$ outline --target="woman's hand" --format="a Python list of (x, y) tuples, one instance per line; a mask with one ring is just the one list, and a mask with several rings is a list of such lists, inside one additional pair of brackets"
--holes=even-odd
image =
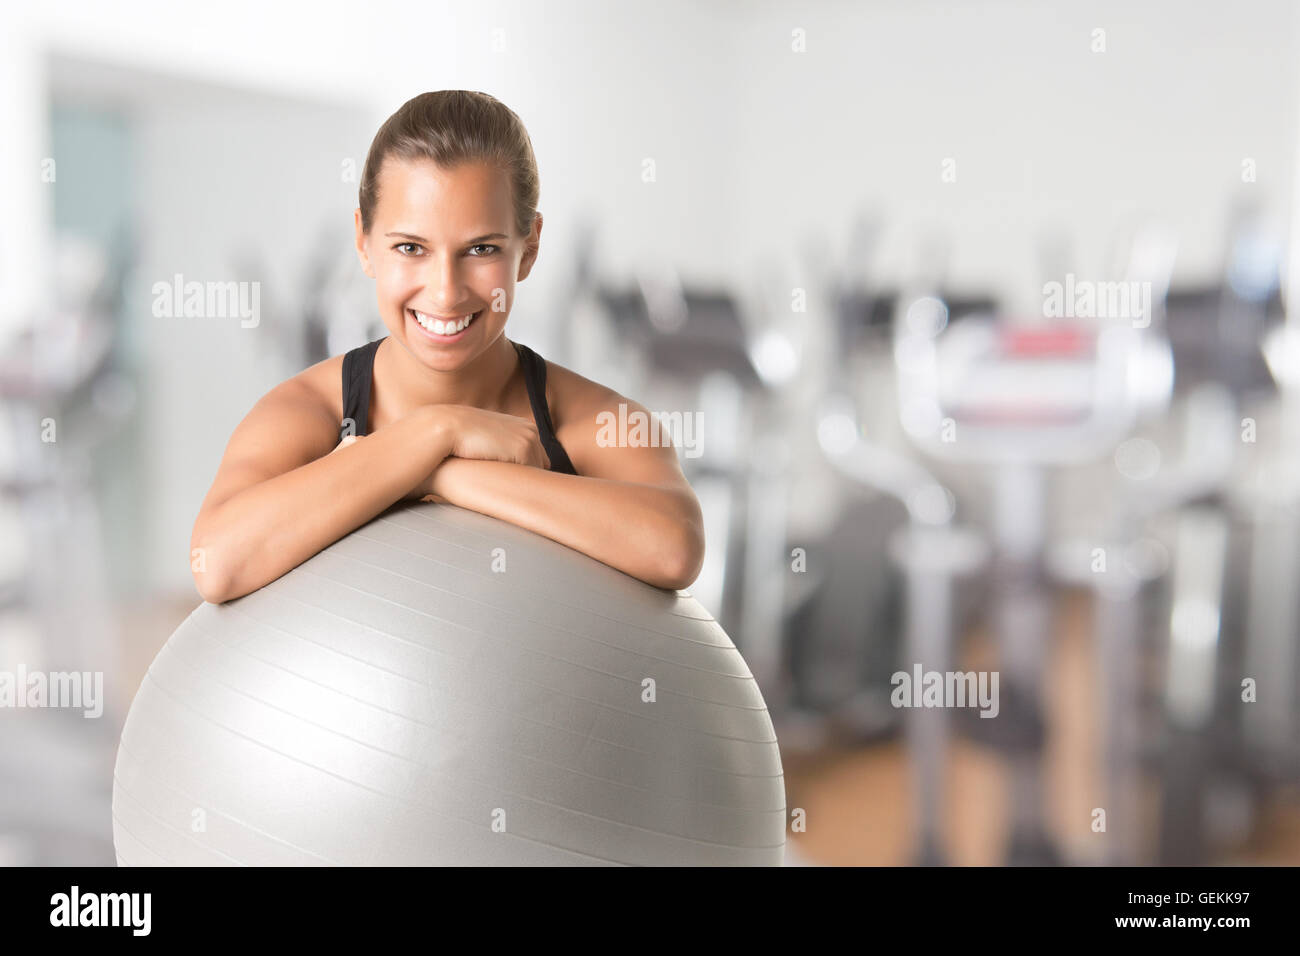
[[(472, 406), (436, 405), (439, 424), (449, 434), (450, 458), (502, 461), (549, 469), (549, 458), (542, 446), (534, 420), (484, 410)], [(447, 500), (433, 492), (434, 479), (442, 462), (404, 498), (441, 502)]]
[(535, 422), (531, 419), (483, 410), (472, 406), (448, 405), (438, 407), (453, 439), (451, 455), (460, 458), (502, 461), (549, 469), (549, 459), (542, 446)]

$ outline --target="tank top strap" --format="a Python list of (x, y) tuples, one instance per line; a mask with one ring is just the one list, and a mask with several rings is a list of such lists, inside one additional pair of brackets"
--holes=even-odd
[[(342, 364), (343, 420), (340, 425), (339, 441), (351, 433), (359, 437), (369, 434), (369, 409), (373, 383), (374, 357), (382, 338), (346, 352)], [(576, 471), (567, 453), (558, 440), (545, 398), (546, 366), (541, 356), (520, 343), (512, 342), (519, 356), (524, 372), (528, 395), (541, 442), (549, 458), (552, 471), (576, 475)]]
[(541, 442), (549, 458), (551, 471), (573, 475), (577, 473), (566, 451), (556, 437), (553, 424), (546, 401), (546, 364), (544, 359), (530, 348), (520, 343), (512, 341), (524, 370), (528, 394)]
[(350, 433), (359, 437), (369, 434), (369, 409), (372, 390), (374, 357), (382, 338), (353, 349), (345, 354), (342, 365), (343, 417), (340, 428), (340, 441)]

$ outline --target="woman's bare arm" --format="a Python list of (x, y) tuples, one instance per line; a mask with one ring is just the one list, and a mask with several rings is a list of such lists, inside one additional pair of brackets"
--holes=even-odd
[(192, 533), (192, 571), (198, 591), (207, 602), (220, 603), (258, 590), (409, 495), (451, 451), (453, 441), (437, 406), (425, 406), (332, 454), (338, 443), (338, 423), (306, 384), (293, 379), (276, 387), (259, 401), (233, 433), (213, 484), (202, 505)]
[(701, 571), (704, 555), (704, 538), (699, 504), (689, 487), (562, 474), (505, 462), (448, 458), (437, 467), (432, 484), (436, 494), (447, 502), (513, 523), (570, 547), (656, 587), (674, 590), (689, 587)]
[(430, 489), (449, 503), (514, 523), (580, 551), (630, 575), (661, 588), (674, 589), (689, 587), (703, 566), (705, 543), (701, 508), (680, 467), (676, 450), (670, 443), (642, 446), (609, 446), (602, 441), (598, 416), (604, 411), (616, 415), (620, 403), (650, 418), (645, 407), (605, 388), (592, 389), (590, 397), (569, 412), (570, 422), (559, 436), (579, 475), (561, 474), (504, 462), (448, 458), (436, 466)]

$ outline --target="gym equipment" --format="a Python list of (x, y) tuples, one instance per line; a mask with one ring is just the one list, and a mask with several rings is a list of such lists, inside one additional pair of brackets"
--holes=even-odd
[(421, 503), (396, 506), (257, 591), (225, 604), (199, 606), (159, 652), (129, 711), (117, 757), (112, 809), (119, 864), (386, 865), (781, 865), (785, 836), (785, 792), (778, 744), (758, 685), (726, 633), (689, 593), (659, 590), (525, 529), (449, 505)]
[[(1242, 625), (1244, 644), (1240, 672), (1231, 676), (1233, 711), (1240, 716), (1236, 723), (1239, 740), (1256, 776), (1269, 784), (1300, 779), (1300, 704), (1296, 690), (1300, 685), (1300, 597), (1294, 584), (1300, 574), (1300, 317), (1296, 314), (1274, 325), (1264, 338), (1263, 351), (1280, 393), (1268, 419), (1260, 422), (1262, 433), (1273, 437), (1265, 460), (1248, 479), (1231, 488), (1231, 504), (1251, 530), (1242, 562), (1246, 611)], [(1240, 680), (1244, 675), (1257, 679), (1259, 694), (1255, 702), (1242, 709)]]
[[(1205, 692), (1203, 681), (1214, 676), (1215, 636), (1199, 631), (1207, 616), (1188, 617), (1186, 607), (1217, 608), (1225, 544), (1222, 516), (1201, 504), (1226, 481), (1233, 458), (1234, 414), (1221, 388), (1199, 383), (1179, 406), (1182, 454), (1153, 468), (1124, 464), (1129, 472), (1107, 482), (1106, 506), (1097, 514), (1086, 541), (1063, 542), (1050, 564), (1059, 579), (1094, 590), (1093, 639), (1100, 666), (1098, 683), (1103, 725), (1103, 804), (1107, 814), (1107, 833), (1098, 861), (1110, 865), (1137, 865), (1146, 861), (1139, 774), (1150, 754), (1152, 743), (1143, 684), (1146, 657), (1163, 651), (1166, 664), (1163, 685), (1167, 700), (1179, 702), (1178, 709), (1200, 710)], [(1170, 740), (1155, 744), (1162, 757), (1169, 757)], [(1107, 557), (1103, 569), (1094, 565), (1097, 548)], [(1200, 840), (1200, 833), (1183, 835), (1190, 842)]]
[(1153, 313), (1144, 325), (1124, 319), (1021, 321), (975, 313), (952, 324), (945, 303), (935, 296), (904, 297), (893, 328), (901, 425), (915, 446), (937, 460), (986, 466), (992, 473), (991, 525), (994, 550), (994, 625), (999, 643), (1001, 719), (971, 724), (1007, 753), (1012, 765), (1010, 863), (1036, 865), (1059, 863), (1059, 855), (1047, 836), (1042, 811), (1046, 799), (1040, 777), (1045, 728), (1039, 709), (1045, 646), (1050, 631), (1050, 590), (1043, 571), (1048, 539), (1048, 468), (1093, 462), (1111, 451), (1142, 419), (1165, 408), (1172, 385), (1172, 360), (1158, 318), (1174, 256), (1167, 236), (1153, 230), (1134, 245), (1134, 265), (1126, 279), (1152, 282)]
[[(1179, 515), (1174, 556), (1158, 770), (1162, 784), (1157, 862), (1168, 865), (1199, 865), (1213, 860), (1216, 849), (1243, 841), (1268, 789), (1300, 776), (1300, 750), (1296, 749), (1295, 687), (1299, 684), (1297, 629), (1300, 607), (1293, 585), (1300, 562), (1295, 543), (1298, 524), (1294, 413), (1294, 355), (1286, 355), (1280, 276), (1284, 242), (1259, 208), (1245, 203), (1232, 211), (1222, 277), (1215, 287), (1183, 291), (1170, 297), (1171, 331), (1181, 386), (1218, 396), (1218, 422), (1189, 422), (1185, 445), (1198, 448), (1214, 477)], [(1242, 700), (1244, 678), (1255, 681), (1256, 698), (1247, 704)], [(1245, 437), (1248, 420), (1258, 433)]]
[[(800, 386), (783, 405), (797, 413), (791, 426), (801, 432), (811, 429), (816, 440), (800, 457), (806, 470), (803, 495), (827, 502), (807, 516), (826, 527), (820, 535), (800, 531), (797, 540), (809, 553), (808, 571), (794, 579), (802, 587), (791, 590), (797, 603), (786, 628), (794, 714), (809, 738), (859, 743), (899, 733), (902, 715), (889, 704), (889, 677), (903, 652), (904, 587), (886, 547), (892, 535), (907, 522), (907, 504), (878, 483), (878, 475), (860, 473), (861, 457), (882, 446), (871, 414), (889, 416), (891, 368), (880, 366), (883, 338), (878, 334), (892, 309), (893, 296), (882, 290), (873, 266), (884, 229), (881, 215), (865, 209), (854, 218), (841, 261), (827, 272), (823, 242), (808, 242), (788, 284), (812, 287), (807, 313), (781, 323), (772, 333), (797, 338)], [(866, 433), (873, 439), (855, 447)], [(863, 383), (875, 389), (865, 397)]]
[[(0, 670), (117, 672), (119, 665), (109, 550), (104, 537), (98, 481), (107, 450), (128, 428), (136, 398), (114, 350), (114, 317), (121, 314), (124, 279), (134, 262), (134, 245), (126, 234), (110, 245), (70, 233), (56, 235), (53, 280), (59, 305), (22, 323), (0, 350), (0, 525)], [(112, 748), (121, 708), (111, 694), (102, 699), (103, 719), (91, 720), (66, 710), (3, 713), (5, 741), (0, 748), (0, 865), (62, 865), (111, 860), (110, 833), (100, 810), (109, 793), (101, 761)]]
[[(825, 409), (819, 425), (819, 436), (826, 455), (843, 474), (904, 504), (909, 522), (889, 536), (889, 556), (904, 575), (904, 662), (907, 673), (916, 664), (928, 671), (948, 671), (955, 646), (955, 581), (973, 575), (987, 561), (988, 549), (984, 540), (975, 530), (953, 524), (955, 503), (952, 494), (922, 468), (880, 445), (864, 441), (848, 405), (836, 410), (832, 404)], [(941, 827), (949, 721), (945, 710), (920, 708), (907, 712), (905, 730), (916, 799), (916, 859), (920, 865), (940, 865), (946, 862)]]
[[(882, 404), (879, 398), (859, 399), (859, 379), (888, 381), (888, 369), (859, 367), (856, 358), (888, 360), (888, 324), (898, 294), (872, 289), (865, 267), (880, 231), (877, 219), (859, 217), (850, 244), (850, 263), (859, 267), (843, 269), (835, 297), (831, 354), (822, 358), (828, 370), (816, 414), (818, 443), (828, 462), (857, 486), (873, 490), (895, 507), (901, 504), (905, 519), (901, 525), (882, 525), (878, 511), (871, 523), (857, 522), (858, 530), (869, 526), (876, 536), (864, 545), (881, 550), (901, 576), (901, 583), (877, 572), (861, 557), (852, 563), (859, 594), (870, 595), (876, 577), (901, 588), (902, 648), (895, 647), (860, 614), (840, 613), (835, 645), (821, 649), (821, 663), (807, 681), (837, 721), (855, 718), (864, 725), (882, 710), (890, 710), (891, 672), (900, 667), (910, 674), (915, 663), (930, 671), (949, 671), (959, 617), (958, 582), (971, 579), (987, 560), (988, 547), (980, 533), (955, 523), (955, 497), (922, 466), (879, 440), (864, 437), (876, 432), (876, 424), (866, 424), (864, 412)], [(949, 722), (944, 710), (920, 708), (901, 714), (913, 778), (916, 810), (915, 860), (924, 866), (945, 863), (941, 827)], [(891, 658), (870, 685), (854, 691), (862, 675), (847, 665), (863, 655), (855, 646), (869, 642), (884, 643)], [(852, 518), (858, 512), (850, 505), (840, 520)]]

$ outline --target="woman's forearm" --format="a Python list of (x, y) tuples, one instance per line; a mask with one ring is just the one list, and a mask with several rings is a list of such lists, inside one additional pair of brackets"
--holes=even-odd
[(433, 493), (452, 504), (505, 520), (550, 538), (659, 588), (682, 589), (695, 580), (703, 563), (704, 539), (699, 506), (693, 495), (654, 486), (564, 474), (507, 462), (446, 458), (433, 476)]
[(195, 552), (195, 581), (204, 599), (215, 604), (250, 593), (277, 578), (380, 513), (407, 494), (450, 452), (451, 444), (433, 406), (427, 406), (347, 447), (247, 488), (214, 508), (194, 529), (191, 545)]

